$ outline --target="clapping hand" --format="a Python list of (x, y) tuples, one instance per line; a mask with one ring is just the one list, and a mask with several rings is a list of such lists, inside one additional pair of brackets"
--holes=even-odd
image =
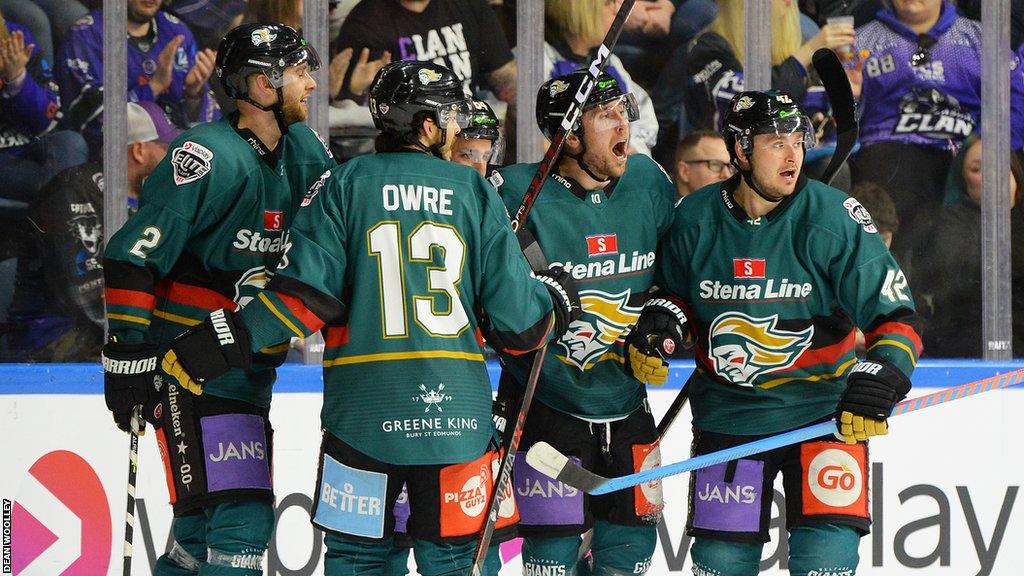
[(27, 65), (35, 48), (34, 44), (25, 45), (24, 32), (17, 30), (8, 35), (6, 39), (0, 40), (0, 75), (5, 82), (17, 81), (26, 71)]

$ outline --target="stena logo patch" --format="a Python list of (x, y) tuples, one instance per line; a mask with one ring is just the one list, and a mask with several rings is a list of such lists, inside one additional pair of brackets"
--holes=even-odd
[(866, 232), (871, 233), (877, 233), (877, 229), (869, 212), (856, 199), (851, 197), (846, 199), (842, 204), (847, 210), (850, 217), (856, 222), (863, 227)]
[(214, 155), (209, 149), (192, 141), (187, 141), (181, 146), (174, 149), (171, 155), (171, 162), (175, 184), (179, 186), (191, 183), (200, 179), (210, 172)]
[(813, 442), (801, 445), (801, 464), (804, 471), (803, 494), (803, 514), (808, 515), (839, 514), (867, 517), (866, 458), (866, 445), (860, 444), (850, 446), (828, 442)]

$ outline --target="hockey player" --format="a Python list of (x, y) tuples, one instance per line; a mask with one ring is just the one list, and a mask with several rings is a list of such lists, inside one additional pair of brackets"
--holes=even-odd
[(232, 310), (252, 299), (289, 246), (288, 226), (306, 189), (334, 163), (316, 133), (300, 122), (307, 117), (306, 100), (317, 85), (310, 74), (321, 65), (316, 52), (292, 28), (276, 25), (246, 24), (229, 32), (219, 46), (217, 68), (225, 93), (239, 102), (237, 116), (190, 129), (173, 141), (168, 155), (145, 182), (139, 212), (109, 241), (104, 262), (109, 341), (104, 350), (106, 400), (118, 426), (127, 431), (132, 406), (143, 404), (145, 417), (153, 423), (167, 472), (170, 501), (174, 507), (173, 548), (157, 561), (156, 574), (161, 576), (189, 574), (247, 576), (262, 574), (262, 557), (274, 527), (269, 406), (275, 368), (284, 360), (289, 340), (285, 335), (260, 347), (249, 365), (207, 383), (205, 396), (195, 398), (166, 376), (157, 375), (161, 396), (151, 398), (158, 347), (167, 347), (174, 336), (221, 308)]
[[(676, 191), (665, 172), (646, 155), (627, 155), (631, 122), (639, 117), (633, 94), (623, 92), (614, 77), (603, 73), (596, 82), (579, 122), (566, 137), (563, 156), (542, 189), (526, 226), (549, 261), (570, 271), (579, 286), (583, 315), (552, 347), (544, 365), (522, 437), (523, 451), (542, 439), (602, 475), (617, 476), (659, 463), (658, 438), (643, 384), (624, 371), (622, 337), (632, 327), (647, 300), (654, 273), (654, 257), (658, 240), (670, 226)], [(535, 489), (546, 481), (520, 457), (516, 461), (514, 485), (521, 518), (519, 533), (524, 536), (523, 559), (526, 574), (572, 574), (576, 567), (581, 533), (593, 528), (592, 570), (596, 575), (645, 573), (656, 545), (656, 524), (662, 506), (660, 486), (590, 498), (569, 487), (557, 493)], [(579, 88), (591, 79), (584, 69), (544, 82), (537, 95), (537, 122), (545, 138), (552, 139)], [(537, 163), (503, 167), (492, 177), (510, 213), (516, 210), (537, 168)], [(514, 413), (530, 367), (530, 358), (505, 355), (498, 400)]]
[(453, 143), (451, 154), (451, 161), (474, 168), (483, 176), (487, 176), (489, 166), (493, 165), (493, 159), (500, 158), (503, 139), (501, 134), (499, 121), (493, 110), (485, 101), (474, 99), (472, 103), (473, 110), (469, 118), (468, 124), (465, 128), (461, 129)]
[[(369, 104), (379, 130), (376, 155), (358, 157), (327, 173), (308, 192), (291, 231), (290, 247), (265, 291), (238, 313), (216, 310), (206, 322), (178, 338), (162, 363), (184, 386), (200, 394), (206, 382), (230, 366), (247, 365), (252, 351), (290, 337), (308, 335), (325, 325), (323, 439), (312, 516), (315, 524), (326, 531), (325, 573), (330, 576), (381, 572), (392, 549), (393, 507), (405, 482), (411, 514), (407, 525), (421, 575), (467, 574), (500, 457), (492, 442), (491, 391), (479, 331), (483, 329), (491, 346), (514, 354), (532, 351), (563, 331), (578, 316), (579, 306), (571, 278), (556, 268), (532, 278), (495, 190), (473, 170), (442, 160), (463, 125), (471, 108), (456, 74), (440, 65), (402, 60), (383, 67), (371, 86)], [(517, 518), (511, 498), (498, 514), (497, 529), (511, 527)], [(492, 556), (485, 570), (494, 575), (499, 568), (497, 555)]]
[[(704, 454), (837, 416), (839, 442), (830, 436), (697, 471), (691, 479), (688, 531), (693, 537), (694, 574), (757, 575), (763, 542), (767, 542), (774, 480), (781, 471), (786, 498), (790, 574), (855, 574), (859, 539), (869, 531), (867, 438), (887, 432), (886, 417), (911, 388), (910, 376), (921, 352), (913, 301), (903, 273), (886, 249), (868, 212), (853, 198), (801, 174), (805, 150), (814, 144), (811, 124), (791, 96), (781, 91), (744, 92), (732, 99), (722, 130), (738, 174), (722, 183), (710, 185), (683, 199), (658, 256), (656, 282), (684, 307), (695, 342), (697, 368), (687, 385), (694, 419), (694, 454)], [(645, 311), (629, 347), (644, 348), (654, 315)], [(862, 327), (867, 339), (867, 357), (859, 363), (854, 352), (856, 327)]]

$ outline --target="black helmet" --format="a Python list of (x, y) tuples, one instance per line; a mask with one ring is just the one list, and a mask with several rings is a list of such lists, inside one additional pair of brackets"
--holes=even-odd
[[(561, 124), (565, 115), (579, 90), (587, 82), (591, 81), (589, 71), (580, 69), (563, 76), (549, 80), (543, 84), (537, 94), (536, 107), (537, 123), (543, 135), (551, 141)], [(634, 96), (630, 93), (623, 93), (617, 80), (607, 73), (602, 72), (591, 92), (584, 107), (584, 111), (596, 106), (624, 96), (628, 122), (639, 119), (639, 110)], [(582, 126), (578, 120), (570, 131), (578, 131)]]
[(234, 99), (249, 101), (247, 77), (255, 73), (264, 73), (276, 89), (284, 86), (284, 72), (286, 68), (308, 62), (310, 72), (320, 69), (321, 62), (315, 50), (300, 34), (290, 27), (279, 24), (250, 23), (240, 25), (227, 33), (218, 47), (216, 62), (216, 72), (227, 96)]
[(471, 103), (472, 107), (472, 113), (469, 118), (468, 125), (459, 132), (459, 137), (465, 139), (485, 139), (496, 143), (500, 137), (499, 127), (500, 123), (493, 109), (484, 100), (473, 99)]
[(805, 150), (816, 145), (815, 132), (810, 121), (792, 96), (785, 92), (776, 90), (766, 91), (745, 91), (733, 96), (725, 116), (722, 131), (732, 162), (736, 164), (735, 145), (738, 141), (748, 158), (753, 148), (753, 136), (759, 134), (786, 134), (802, 131), (804, 135), (804, 146)]
[[(413, 120), (417, 113), (425, 112), (440, 126), (446, 126), (453, 114), (461, 129), (468, 125), (472, 107), (463, 87), (463, 81), (450, 69), (434, 63), (415, 61), (397, 61), (384, 66), (375, 77), (369, 91), (369, 106), (376, 128), (384, 132), (400, 135), (414, 132)], [(442, 131), (443, 145), (446, 131)]]

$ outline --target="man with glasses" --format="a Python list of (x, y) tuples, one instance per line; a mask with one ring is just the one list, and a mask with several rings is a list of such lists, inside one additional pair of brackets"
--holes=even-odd
[(675, 159), (675, 183), (677, 195), (680, 199), (707, 185), (725, 180), (734, 174), (735, 168), (731, 163), (724, 139), (720, 133), (710, 130), (697, 130), (684, 137), (677, 145)]
[[(686, 197), (677, 205), (675, 220), (658, 253), (655, 282), (666, 292), (665, 298), (686, 310), (698, 368), (687, 383), (694, 422), (694, 454), (704, 454), (836, 417), (838, 441), (831, 435), (697, 471), (691, 479), (688, 533), (695, 539), (691, 553), (695, 573), (728, 576), (756, 576), (763, 544), (768, 541), (774, 480), (781, 472), (786, 499), (790, 574), (854, 574), (858, 565), (858, 540), (870, 530), (867, 438), (887, 433), (886, 417), (910, 389), (910, 376), (921, 352), (913, 301), (903, 273), (887, 250), (869, 213), (855, 200), (836, 189), (801, 175), (806, 150), (814, 145), (814, 128), (789, 93), (746, 91), (733, 97), (724, 120), (724, 136), (738, 174)], [(646, 343), (663, 335), (653, 327), (656, 310), (644, 311), (629, 344), (653, 357)], [(859, 363), (854, 351), (857, 326), (866, 333), (867, 356)], [(841, 470), (842, 480), (826, 470)]]

